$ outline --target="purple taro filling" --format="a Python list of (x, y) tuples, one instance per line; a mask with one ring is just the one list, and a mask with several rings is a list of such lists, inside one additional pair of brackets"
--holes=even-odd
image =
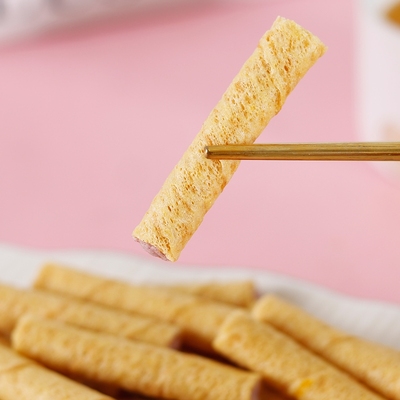
[(146, 252), (147, 252), (151, 255), (160, 258), (165, 261), (169, 261), (164, 254), (159, 249), (154, 246), (139, 239), (135, 237), (134, 236), (134, 240), (138, 242)]

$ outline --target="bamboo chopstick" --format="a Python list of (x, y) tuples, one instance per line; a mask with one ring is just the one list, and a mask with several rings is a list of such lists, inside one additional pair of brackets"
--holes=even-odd
[(400, 161), (400, 142), (349, 142), (345, 143), (299, 143), (277, 144), (230, 145), (205, 146), (205, 156), (210, 159), (239, 160), (318, 160), (341, 161)]

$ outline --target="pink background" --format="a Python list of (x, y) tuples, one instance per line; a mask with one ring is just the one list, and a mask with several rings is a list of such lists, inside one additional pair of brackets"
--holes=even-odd
[[(280, 113), (261, 136), (258, 142), (357, 141), (354, 110), (354, 6), (347, 0), (288, 0), (224, 2), (129, 18), (123, 21), (92, 26), (74, 31), (61, 32), (3, 48), (0, 53), (0, 242), (42, 249), (88, 248), (117, 250), (148, 257), (131, 238), (131, 232), (143, 215), (160, 186), (232, 79), (278, 14), (293, 19), (320, 37), (330, 49), (298, 86)], [(400, 302), (400, 184), (381, 176), (370, 164), (349, 162), (258, 162), (244, 162), (182, 254), (179, 264), (262, 268), (298, 277), (354, 295)]]

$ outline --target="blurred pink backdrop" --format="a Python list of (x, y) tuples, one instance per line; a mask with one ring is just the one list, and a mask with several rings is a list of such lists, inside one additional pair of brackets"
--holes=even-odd
[[(0, 54), (0, 242), (44, 249), (90, 248), (118, 250), (149, 258), (131, 238), (131, 232), (141, 218), (166, 177), (200, 128), (202, 123), (277, 15), (293, 19), (320, 37), (329, 47), (328, 52), (310, 71), (292, 94), (281, 112), (268, 127), (257, 142), (358, 141), (354, 116), (354, 13), (352, 1), (297, 0), (285, 1), (212, 2), (202, 6), (127, 18), (123, 21), (96, 25), (76, 30), (55, 33), (2, 48)], [(302, 278), (352, 295), (400, 302), (400, 245), (400, 184), (382, 177), (367, 163), (340, 162), (258, 162), (244, 162), (181, 255), (179, 264), (261, 268)]]

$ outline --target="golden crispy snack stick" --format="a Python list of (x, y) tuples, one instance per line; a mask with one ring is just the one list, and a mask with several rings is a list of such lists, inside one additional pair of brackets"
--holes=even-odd
[(211, 343), (224, 319), (235, 307), (212, 301), (196, 296), (158, 287), (147, 287), (120, 282), (85, 273), (72, 269), (53, 264), (47, 264), (40, 271), (34, 284), (36, 288), (54, 291), (131, 312), (135, 312), (161, 319), (176, 324), (183, 329), (183, 338), (184, 342), (196, 348), (207, 351), (211, 351)]
[(256, 300), (256, 293), (254, 283), (249, 280), (240, 280), (242, 281), (222, 282), (192, 283), (186, 283), (174, 285), (168, 285), (167, 288), (169, 288), (187, 293), (202, 296), (214, 300), (240, 307), (249, 308)]
[(267, 322), (289, 335), (304, 345), (374, 389), (378, 392), (391, 399), (400, 400), (400, 352), (347, 334), (328, 325), (299, 308), (273, 295), (268, 295), (261, 298), (254, 306), (253, 314), (256, 319)]
[(42, 320), (29, 316), (21, 318), (12, 335), (12, 345), (20, 352), (56, 370), (76, 373), (88, 379), (118, 386), (126, 390), (140, 393), (145, 395), (180, 400), (243, 400), (258, 399), (258, 391), (260, 384), (260, 375), (244, 371), (197, 356), (182, 353), (175, 350), (127, 340), (110, 335), (92, 332), (69, 326), (53, 320)]
[(262, 132), (268, 123), (280, 110), (287, 97), (307, 71), (325, 51), (325, 47), (319, 39), (292, 21), (281, 18), (277, 18), (272, 27), (261, 39), (257, 48), (234, 79), (221, 99), (204, 123), (199, 133), (169, 176), (140, 223), (133, 232), (133, 236), (149, 252), (166, 260), (176, 261), (184, 247), (201, 223), (206, 213), (211, 207), (237, 169), (239, 162), (226, 160), (209, 160), (204, 157), (204, 147), (210, 145), (237, 144), (252, 144)]
[(374, 400), (383, 399), (345, 373), (340, 371), (326, 361), (311, 352), (292, 339), (271, 326), (252, 319), (250, 315), (242, 311), (234, 311), (225, 321), (217, 337), (213, 343), (216, 350), (238, 364), (251, 370), (261, 373), (266, 381), (284, 393), (300, 400), (319, 400), (324, 399), (347, 400), (351, 399), (366, 400)]
[(36, 310), (42, 313), (42, 315), (53, 315), (59, 312), (62, 307), (58, 299), (51, 301), (45, 301), (40, 294), (34, 295), (35, 294), (29, 295), (28, 291), (17, 289), (11, 286), (0, 283), (0, 333), (7, 337), (9, 336), (17, 320), (20, 316), (28, 311), (32, 311)]
[(39, 316), (57, 319), (81, 327), (97, 331), (102, 331), (131, 339), (139, 340), (162, 346), (179, 347), (182, 332), (180, 328), (175, 325), (137, 314), (131, 314), (118, 310), (109, 308), (53, 293), (34, 290), (23, 290), (0, 284), (0, 332), (9, 335), (17, 320), (22, 314), (29, 313)]
[(65, 377), (59, 374), (49, 370), (18, 354), (11, 349), (0, 345), (0, 396), (1, 400), (113, 400), (111, 398)]

